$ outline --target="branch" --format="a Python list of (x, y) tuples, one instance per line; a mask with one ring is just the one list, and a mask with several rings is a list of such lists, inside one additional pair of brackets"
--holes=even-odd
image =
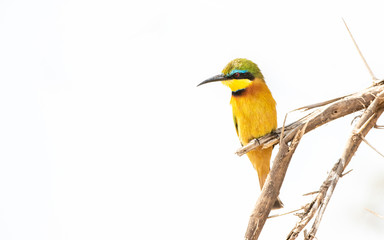
[[(272, 207), (275, 202), (278, 195), (287, 170), (289, 164), (292, 156), (302, 137), (306, 130), (307, 124), (305, 124), (302, 128), (297, 131), (294, 136), (289, 135), (282, 140), (279, 151), (276, 157), (271, 170), (267, 178), (249, 221), (248, 227), (245, 235), (245, 239), (250, 240), (254, 240), (258, 238), (271, 210)], [(288, 143), (290, 140), (293, 136), (293, 140), (289, 146)]]
[[(334, 99), (326, 102), (311, 113), (304, 117), (284, 127), (283, 138), (289, 137), (285, 140), (291, 141), (299, 129), (300, 129), (307, 123), (306, 133), (329, 122), (339, 118), (361, 110), (367, 108), (371, 102), (375, 99), (375, 96), (384, 90), (384, 81), (382, 81), (373, 86), (356, 93), (339, 98)], [(283, 128), (279, 128), (274, 131), (264, 136), (257, 139), (254, 139), (244, 146), (236, 151), (237, 155), (241, 156), (261, 145), (265, 148), (275, 145), (279, 142), (281, 132)], [(313, 104), (304, 108), (312, 108), (312, 106), (317, 106), (320, 104)]]
[(301, 216), (301, 220), (296, 225), (286, 238), (290, 240), (296, 239), (298, 235), (313, 217), (317, 213), (316, 218), (309, 233), (305, 235), (305, 240), (310, 240), (314, 239), (323, 215), (332, 195), (338, 181), (346, 167), (355, 153), (360, 144), (371, 129), (375, 126), (376, 122), (384, 110), (384, 91), (376, 96), (374, 100), (365, 111), (355, 126), (348, 140), (345, 148), (341, 157), (335, 165), (325, 181), (323, 183), (318, 194)]
[(373, 79), (373, 86), (359, 92), (319, 103), (305, 106), (292, 111), (315, 109), (313, 112), (285, 127), (285, 116), (283, 127), (276, 130), (267, 135), (251, 141), (236, 152), (240, 156), (254, 149), (259, 146), (266, 148), (273, 146), (280, 142), (280, 147), (271, 170), (268, 176), (250, 219), (245, 238), (247, 240), (257, 240), (274, 203), (278, 195), (288, 167), (293, 154), (300, 140), (304, 134), (324, 124), (362, 109), (366, 109), (353, 130), (341, 157), (335, 165), (329, 175), (320, 188), (316, 197), (312, 202), (303, 207), (304, 211), (301, 215), (301, 219), (287, 237), (288, 240), (295, 239), (312, 218), (317, 214), (309, 234), (304, 230), (305, 240), (312, 240), (315, 236), (323, 215), (335, 188), (340, 177), (344, 176), (343, 172), (362, 141), (366, 142), (365, 137), (372, 127), (377, 127), (376, 122), (384, 110), (384, 80), (379, 81), (374, 75), (361, 52), (348, 27), (343, 18), (345, 25), (358, 51)]
[(278, 195), (288, 167), (291, 158), (300, 140), (304, 134), (326, 123), (354, 112), (367, 108), (356, 124), (355, 129), (352, 133), (350, 140), (341, 158), (335, 165), (327, 179), (321, 187), (316, 197), (311, 203), (306, 205), (302, 214), (301, 220), (291, 232), (287, 239), (295, 239), (301, 231), (317, 213), (315, 222), (307, 239), (312, 239), (316, 232), (327, 204), (331, 197), (338, 180), (363, 138), (374, 125), (384, 109), (384, 80), (378, 84), (359, 92), (339, 98), (324, 102), (320, 104), (311, 105), (305, 108), (312, 108), (312, 106), (316, 106), (314, 111), (301, 119), (260, 138), (252, 140), (249, 144), (238, 150), (237, 154), (242, 155), (261, 145), (268, 147), (276, 144), (280, 142), (280, 148), (274, 162), (270, 173), (267, 178), (249, 221), (248, 227), (245, 236), (245, 240), (256, 240), (259, 236), (274, 203)]

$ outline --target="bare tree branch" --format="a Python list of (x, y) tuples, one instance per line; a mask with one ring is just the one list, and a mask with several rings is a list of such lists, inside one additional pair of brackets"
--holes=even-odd
[(365, 111), (355, 126), (348, 140), (341, 157), (335, 165), (322, 185), (318, 194), (309, 206), (309, 208), (302, 214), (301, 219), (292, 230), (287, 237), (288, 240), (296, 239), (298, 235), (313, 217), (317, 214), (316, 218), (309, 233), (305, 234), (305, 240), (313, 240), (319, 227), (322, 217), (336, 185), (343, 172), (362, 141), (367, 134), (373, 127), (384, 110), (384, 91), (382, 91), (375, 99)]
[(332, 195), (334, 189), (338, 181), (359, 145), (370, 129), (374, 126), (384, 109), (384, 81), (379, 85), (375, 85), (360, 92), (343, 97), (333, 101), (327, 101), (329, 103), (320, 107), (301, 119), (260, 138), (252, 140), (249, 144), (238, 150), (237, 154), (242, 155), (260, 145), (267, 146), (272, 146), (280, 142), (280, 147), (269, 175), (258, 199), (249, 221), (248, 227), (245, 235), (245, 239), (250, 240), (257, 240), (281, 188), (290, 160), (300, 140), (304, 134), (328, 122), (362, 109), (366, 109), (357, 122), (348, 142), (345, 148), (342, 156), (333, 168), (327, 179), (322, 185), (314, 200), (310, 203), (303, 207), (304, 211), (300, 214), (301, 219), (286, 239), (295, 239), (314, 216), (317, 216), (311, 230), (306, 235), (306, 239), (313, 239), (318, 228), (327, 205)]
[(292, 141), (290, 145), (287, 145), (291, 138), (291, 136), (289, 135), (283, 139), (278, 153), (276, 157), (271, 170), (267, 178), (263, 188), (259, 197), (257, 201), (253, 212), (250, 218), (247, 230), (245, 235), (245, 239), (250, 240), (254, 240), (258, 238), (270, 212), (272, 207), (276, 200), (278, 195), (288, 167), (290, 160), (304, 133), (307, 126), (307, 123), (302, 128), (296, 131)]
[[(316, 110), (304, 117), (284, 127), (283, 137), (285, 138), (289, 135), (288, 141), (292, 140), (298, 130), (301, 129), (304, 124), (308, 122), (308, 125), (306, 129), (306, 133), (322, 125), (331, 121), (358, 111), (368, 107), (369, 105), (374, 99), (376, 95), (384, 90), (384, 81), (381, 81), (380, 84), (373, 86), (356, 93), (339, 98), (329, 104), (327, 104)], [(265, 148), (269, 147), (278, 143), (283, 128), (279, 128), (269, 134), (251, 141), (246, 145), (236, 151), (237, 155), (241, 156), (261, 145)]]
[(355, 112), (365, 109), (355, 126), (348, 141), (341, 157), (332, 169), (327, 178), (323, 183), (320, 190), (309, 194), (317, 194), (313, 201), (302, 207), (304, 213), (296, 213), (300, 216), (300, 220), (288, 235), (286, 240), (291, 240), (296, 239), (299, 234), (314, 216), (316, 217), (310, 231), (304, 230), (304, 236), (305, 240), (311, 240), (316, 238), (315, 235), (318, 229), (323, 215), (339, 179), (347, 173), (343, 174), (346, 167), (362, 141), (364, 141), (376, 151), (364, 138), (373, 127), (378, 128), (382, 127), (375, 124), (384, 110), (384, 80), (379, 81), (375, 76), (361, 52), (346, 23), (343, 18), (343, 21), (358, 52), (369, 72), (373, 80), (372, 86), (359, 92), (319, 103), (305, 106), (292, 111), (314, 109), (314, 111), (302, 118), (286, 126), (285, 125), (286, 115), (284, 121), (283, 127), (276, 130), (262, 137), (251, 141), (235, 152), (240, 156), (260, 146), (267, 148), (280, 143), (279, 151), (275, 159), (272, 169), (267, 178), (249, 221), (248, 227), (245, 236), (245, 240), (256, 240), (259, 236), (271, 210), (272, 206), (276, 200), (283, 182), (290, 160), (299, 142), (304, 134), (326, 123)]

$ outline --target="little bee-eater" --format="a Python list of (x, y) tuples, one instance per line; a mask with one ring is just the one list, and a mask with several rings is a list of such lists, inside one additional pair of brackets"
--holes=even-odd
[[(233, 112), (233, 118), (237, 134), (242, 145), (248, 144), (250, 140), (260, 137), (276, 129), (277, 126), (276, 103), (269, 89), (266, 84), (263, 76), (257, 65), (251, 61), (243, 58), (233, 59), (223, 70), (221, 74), (217, 75), (202, 82), (197, 86), (212, 82), (220, 81), (231, 89), (232, 95), (230, 102)], [(262, 188), (270, 170), (270, 160), (273, 147), (263, 149), (259, 147), (247, 153), (248, 157), (258, 174), (260, 188)], [(278, 197), (272, 209), (282, 208), (284, 206)]]

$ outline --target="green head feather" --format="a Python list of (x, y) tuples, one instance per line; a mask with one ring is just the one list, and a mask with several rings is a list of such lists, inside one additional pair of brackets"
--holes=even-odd
[(264, 80), (264, 77), (261, 72), (259, 68), (256, 64), (249, 60), (244, 58), (237, 58), (228, 63), (224, 69), (223, 69), (222, 73), (227, 76), (230, 75), (232, 71), (236, 70), (243, 71), (247, 71), (251, 73), (255, 78), (260, 78), (258, 79)]

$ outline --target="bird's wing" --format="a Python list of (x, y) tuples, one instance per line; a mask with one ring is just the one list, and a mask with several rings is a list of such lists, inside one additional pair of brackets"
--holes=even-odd
[(237, 119), (235, 115), (236, 114), (233, 114), (233, 118), (234, 122), (237, 135), (239, 136), (238, 128), (238, 124)]

